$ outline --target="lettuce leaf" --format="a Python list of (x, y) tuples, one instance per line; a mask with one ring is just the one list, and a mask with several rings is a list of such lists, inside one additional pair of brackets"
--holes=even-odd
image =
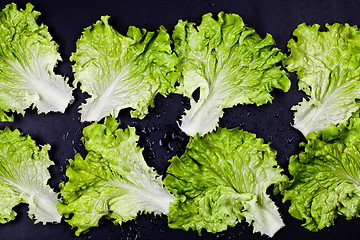
[(80, 39), (78, 40), (76, 52), (72, 54), (71, 60), (75, 61), (73, 68), (75, 75), (74, 85), (81, 82), (81, 90), (91, 95), (87, 102), (81, 106), (81, 121), (97, 121), (106, 116), (111, 116), (116, 117), (121, 109), (128, 108), (132, 108), (131, 117), (143, 118), (148, 112), (148, 106), (154, 107), (154, 99), (156, 94), (160, 93), (164, 96), (175, 90), (174, 86), (179, 74), (176, 72), (174, 67), (178, 60), (175, 54), (173, 54), (170, 45), (170, 38), (163, 26), (156, 32), (151, 32), (131, 26), (128, 30), (127, 36), (123, 36), (113, 29), (108, 22), (109, 16), (103, 16), (100, 21), (85, 29)]
[(259, 232), (271, 237), (284, 225), (276, 206), (266, 193), (267, 188), (271, 185), (286, 180), (286, 176), (281, 174), (281, 170), (275, 159), (276, 151), (270, 148), (268, 144), (264, 144), (262, 138), (256, 138), (255, 134), (237, 129), (228, 129), (220, 128), (215, 132), (210, 133), (201, 138), (198, 134), (190, 140), (185, 152), (180, 158), (176, 156), (170, 160), (171, 164), (168, 169), (168, 174), (164, 181), (166, 187), (178, 197), (175, 202), (170, 204), (168, 216), (168, 223), (171, 228), (191, 229), (196, 230), (200, 233), (203, 228), (213, 233), (225, 230), (230, 226), (234, 226), (244, 218), (250, 224), (254, 225), (254, 232)]
[[(210, 13), (203, 16), (201, 24), (197, 26), (193, 23), (180, 20), (173, 31), (174, 49), (179, 57), (178, 69), (183, 74), (177, 92), (190, 98), (191, 107), (182, 118), (180, 128), (189, 135), (194, 136), (197, 132), (201, 136), (215, 129), (218, 124), (219, 119), (223, 114), (223, 108), (229, 108), (239, 104), (252, 104), (261, 105), (272, 101), (272, 97), (269, 92), (275, 87), (288, 92), (290, 85), (290, 81), (285, 72), (276, 65), (285, 58), (280, 50), (274, 47), (275, 43), (273, 39), (268, 33), (263, 40), (253, 29), (246, 26), (241, 18), (235, 14), (226, 14), (220, 12), (216, 21)], [(200, 95), (198, 101), (191, 95), (200, 88)]]
[(293, 126), (302, 132), (305, 137), (310, 132), (315, 132), (322, 130), (331, 125), (335, 125), (346, 121), (351, 115), (351, 114), (359, 109), (357, 101), (360, 95), (360, 33), (356, 26), (351, 26), (336, 23), (332, 25), (326, 24), (326, 31), (319, 31), (320, 26), (316, 24), (311, 26), (304, 24), (299, 25), (293, 34), (296, 39), (291, 39), (288, 44), (291, 55), (283, 62), (288, 70), (297, 72), (299, 80), (298, 87), (308, 95), (308, 99), (303, 99), (298, 105), (291, 107), (295, 112)]
[(57, 196), (47, 183), (50, 177), (48, 167), (54, 163), (48, 157), (49, 144), (39, 148), (34, 141), (27, 135), (25, 136), (18, 130), (11, 131), (8, 127), (0, 131), (0, 219), (0, 223), (6, 223), (15, 218), (16, 214), (13, 208), (20, 203), (25, 203), (29, 205), (29, 209), (28, 213), (30, 217), (35, 219), (35, 223), (40, 222), (46, 223), (49, 222), (60, 223), (61, 217), (56, 208)]
[(284, 195), (284, 201), (289, 200), (291, 204), (289, 211), (292, 216), (298, 219), (306, 221), (301, 225), (312, 231), (317, 231), (334, 224), (335, 218), (339, 215), (344, 215), (348, 219), (359, 216), (360, 206), (360, 117), (351, 117), (348, 123), (343, 123), (338, 126), (331, 126), (317, 133), (309, 133), (307, 136), (307, 142), (299, 145), (305, 149), (299, 154), (291, 157), (289, 165), (289, 170), (294, 178), (288, 184), (287, 188), (282, 192)]
[(58, 211), (65, 216), (67, 222), (73, 227), (77, 227), (76, 234), (77, 236), (93, 227), (98, 226), (100, 219), (104, 217), (111, 219), (114, 223), (118, 224), (130, 220), (135, 219), (138, 213), (146, 213), (167, 214), (170, 202), (174, 201), (175, 197), (170, 194), (167, 190), (163, 188), (163, 183), (160, 177), (152, 168), (148, 167), (142, 155), (142, 150), (137, 145), (138, 137), (135, 133), (135, 128), (129, 127), (125, 130), (117, 129), (119, 123), (113, 118), (107, 117), (104, 124), (95, 123), (83, 129), (83, 141), (88, 153), (84, 160), (80, 154), (75, 155), (75, 159), (70, 161), (66, 171), (68, 182), (60, 184), (62, 200), (58, 202)]
[(47, 113), (51, 111), (60, 112), (64, 112), (68, 105), (73, 99), (72, 90), (63, 77), (54, 73), (53, 70), (56, 64), (61, 58), (58, 52), (58, 45), (53, 41), (48, 31), (47, 25), (37, 25), (36, 20), (40, 13), (33, 10), (32, 4), (27, 4), (25, 10), (17, 10), (17, 5), (13, 3), (6, 6), (0, 13), (0, 121), (12, 121), (14, 117), (8, 116), (7, 112), (12, 111), (23, 114), (26, 109), (31, 106), (36, 107), (39, 113)]

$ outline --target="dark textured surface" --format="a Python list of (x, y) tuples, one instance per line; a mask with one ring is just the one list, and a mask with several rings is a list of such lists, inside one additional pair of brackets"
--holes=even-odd
[[(64, 61), (58, 65), (56, 72), (67, 76), (72, 83), (73, 77), (69, 59), (71, 52), (75, 51), (75, 44), (83, 29), (91, 25), (103, 15), (110, 15), (110, 24), (123, 35), (130, 25), (154, 30), (163, 25), (171, 32), (179, 19), (187, 20), (199, 23), (203, 14), (210, 12), (216, 14), (220, 11), (239, 14), (247, 25), (251, 26), (262, 36), (269, 32), (274, 37), (280, 49), (286, 52), (286, 44), (297, 25), (303, 22), (310, 24), (341, 23), (360, 24), (360, 2), (350, 1), (261, 1), (257, 0), (241, 1), (236, 0), (228, 1), (195, 1), (191, 0), (179, 1), (150, 1), (142, 0), (112, 1), (108, 0), (96, 1), (61, 1), (35, 0), (31, 2), (42, 14), (38, 21), (47, 25), (56, 42), (60, 45), (59, 49)], [(0, 239), (211, 239), (267, 239), (267, 237), (252, 233), (252, 229), (244, 222), (229, 230), (218, 234), (204, 233), (201, 238), (194, 232), (187, 232), (167, 228), (166, 216), (141, 215), (136, 220), (125, 223), (121, 226), (117, 226), (105, 219), (98, 228), (91, 229), (89, 233), (76, 237), (68, 224), (64, 222), (58, 225), (50, 224), (44, 226), (40, 224), (34, 225), (32, 220), (27, 217), (27, 205), (21, 205), (16, 208), (18, 215), (14, 221), (0, 226)], [(289, 92), (273, 91), (274, 103), (257, 107), (253, 105), (239, 106), (226, 110), (219, 124), (227, 128), (239, 127), (256, 134), (267, 142), (272, 142), (271, 147), (278, 151), (277, 161), (286, 170), (289, 157), (299, 151), (298, 145), (303, 139), (300, 133), (291, 127), (292, 113), (289, 109), (305, 95), (297, 90), (297, 78), (291, 73), (292, 86)], [(54, 113), (37, 115), (35, 110), (28, 110), (24, 117), (17, 115), (13, 123), (1, 123), (0, 127), (8, 126), (12, 129), (17, 128), (26, 134), (30, 134), (37, 144), (51, 144), (50, 157), (56, 164), (50, 168), (52, 177), (49, 183), (58, 191), (58, 184), (65, 179), (66, 162), (78, 152), (86, 154), (80, 140), (83, 127), (87, 125), (79, 122), (80, 115), (76, 111), (86, 96), (76, 89), (75, 94), (76, 101), (67, 109), (65, 114)], [(140, 144), (144, 149), (144, 156), (149, 165), (155, 167), (160, 174), (165, 174), (169, 159), (173, 156), (182, 154), (189, 138), (179, 130), (177, 123), (185, 107), (188, 107), (188, 100), (178, 95), (171, 95), (167, 98), (156, 96), (155, 106), (143, 120), (131, 119), (128, 109), (120, 112), (121, 127), (135, 126), (140, 137)], [(336, 225), (315, 234), (301, 227), (301, 221), (296, 220), (287, 213), (289, 203), (281, 203), (281, 196), (272, 196), (280, 210), (286, 226), (275, 235), (273, 239), (337, 239), (341, 238), (358, 239), (360, 219), (348, 221), (341, 217), (336, 220)], [(1, 10), (11, 1), (0, 1)], [(23, 9), (27, 1), (15, 1)]]

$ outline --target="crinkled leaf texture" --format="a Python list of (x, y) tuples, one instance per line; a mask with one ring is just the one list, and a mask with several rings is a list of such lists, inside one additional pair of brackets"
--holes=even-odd
[(15, 218), (16, 213), (12, 208), (20, 203), (24, 203), (28, 204), (29, 209), (28, 213), (30, 217), (35, 219), (35, 223), (40, 222), (45, 223), (49, 222), (60, 223), (61, 217), (56, 208), (57, 196), (47, 183), (50, 177), (48, 167), (54, 163), (48, 157), (49, 144), (39, 148), (34, 141), (27, 135), (25, 136), (18, 130), (11, 131), (8, 127), (4, 129), (0, 131), (0, 219), (0, 223), (5, 223)]
[(317, 133), (309, 133), (307, 136), (307, 142), (300, 145), (305, 148), (299, 155), (295, 155), (290, 158), (289, 169), (294, 178), (288, 184), (286, 190), (283, 190), (284, 197), (283, 201), (290, 200), (291, 204), (289, 211), (292, 216), (301, 220), (305, 220), (304, 227), (312, 231), (317, 231), (334, 224), (335, 218), (339, 215), (344, 215), (348, 219), (359, 216), (360, 203), (360, 121), (359, 116), (350, 118), (349, 122), (340, 124), (338, 127), (332, 125), (324, 130)]
[[(185, 111), (180, 127), (187, 135), (194, 136), (197, 132), (201, 136), (213, 130), (217, 127), (219, 119), (223, 114), (223, 108), (229, 108), (239, 104), (252, 104), (261, 105), (272, 101), (272, 97), (269, 92), (274, 88), (278, 88), (288, 92), (290, 82), (285, 71), (281, 70), (279, 64), (284, 58), (283, 54), (275, 47), (275, 42), (269, 33), (263, 40), (252, 28), (246, 26), (240, 16), (233, 14), (226, 14), (220, 12), (216, 21), (210, 13), (203, 16), (201, 24), (197, 26), (193, 23), (180, 20), (173, 31), (174, 50), (179, 55), (179, 63), (177, 67), (182, 74), (177, 92), (190, 98), (191, 109)], [(192, 96), (196, 89), (200, 89), (200, 97), (196, 101)]]
[(178, 59), (170, 47), (171, 39), (162, 25), (157, 32), (149, 32), (144, 29), (140, 29), (132, 26), (128, 29), (127, 36), (121, 35), (110, 26), (108, 22), (108, 16), (103, 16), (100, 21), (96, 22), (93, 26), (86, 28), (77, 43), (77, 47), (76, 52), (72, 54), (71, 60), (75, 61), (73, 68), (75, 75), (75, 79), (74, 84), (81, 83), (81, 90), (91, 95), (87, 102), (81, 106), (81, 121), (97, 121), (106, 116), (111, 116), (116, 117), (121, 109), (132, 108), (131, 115), (134, 117), (143, 118), (148, 112), (148, 106), (153, 107), (156, 94), (159, 93), (165, 96), (175, 90), (174, 86), (179, 74), (175, 70)]
[(135, 219), (138, 213), (146, 213), (167, 214), (170, 202), (174, 201), (175, 197), (168, 192), (163, 186), (161, 178), (152, 168), (148, 167), (142, 155), (142, 149), (137, 146), (138, 137), (135, 132), (135, 128), (129, 127), (125, 130), (117, 129), (119, 123), (113, 118), (107, 117), (104, 124), (94, 123), (83, 130), (83, 141), (88, 153), (84, 160), (78, 153), (74, 160), (70, 160), (66, 173), (69, 179), (67, 183), (60, 184), (62, 200), (58, 202), (58, 211), (65, 216), (67, 222), (73, 227), (77, 227), (76, 236), (92, 227), (98, 226), (100, 219), (104, 217), (108, 218), (117, 224), (130, 220)]
[(189, 143), (184, 154), (180, 158), (174, 156), (168, 169), (168, 174), (164, 181), (165, 185), (178, 199), (169, 206), (168, 223), (171, 228), (191, 229), (196, 230), (201, 234), (202, 228), (214, 233), (225, 230), (230, 226), (234, 226), (244, 218), (255, 227), (253, 231), (272, 236), (284, 225), (276, 206), (266, 193), (267, 188), (271, 185), (286, 180), (286, 176), (281, 174), (281, 170), (275, 159), (276, 151), (270, 148), (268, 144), (264, 144), (262, 138), (256, 138), (255, 134), (237, 129), (228, 129), (221, 128), (200, 138), (198, 133)]
[(319, 31), (320, 26), (316, 24), (311, 26), (304, 24), (299, 25), (293, 34), (297, 40), (291, 39), (288, 44), (291, 55), (283, 62), (288, 70), (297, 72), (299, 80), (298, 85), (299, 90), (303, 90), (308, 95), (308, 99), (304, 99), (297, 105), (292, 108), (295, 112), (293, 126), (302, 132), (305, 137), (310, 132), (315, 132), (322, 130), (331, 125), (335, 125), (346, 121), (351, 115), (351, 114), (359, 109), (357, 101), (360, 95), (360, 33), (356, 26), (351, 26), (336, 23), (332, 25), (326, 24), (327, 31)]
[(68, 105), (73, 99), (71, 87), (66, 82), (62, 76), (56, 75), (53, 71), (57, 61), (61, 60), (60, 54), (57, 52), (58, 46), (52, 39), (48, 31), (47, 25), (37, 25), (36, 20), (40, 13), (33, 10), (33, 6), (27, 3), (25, 11), (24, 9), (17, 10), (17, 5), (13, 3), (6, 6), (0, 13), (0, 121), (12, 121), (12, 116), (7, 116), (6, 112), (12, 111), (24, 114), (25, 109), (32, 106), (37, 108), (39, 113), (47, 113), (51, 111), (58, 112), (64, 112)]

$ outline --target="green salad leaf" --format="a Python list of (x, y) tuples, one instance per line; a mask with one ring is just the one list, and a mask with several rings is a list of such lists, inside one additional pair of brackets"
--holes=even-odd
[[(284, 58), (283, 54), (275, 46), (274, 40), (268, 33), (263, 39), (251, 28), (246, 26), (240, 16), (233, 14), (226, 14), (219, 12), (217, 21), (210, 13), (203, 16), (201, 24), (197, 26), (193, 23), (180, 20), (173, 31), (174, 50), (179, 56), (178, 70), (183, 74), (177, 92), (190, 98), (191, 109), (185, 111), (180, 127), (187, 135), (194, 136), (197, 132), (201, 136), (215, 129), (218, 124), (219, 119), (223, 114), (223, 108), (229, 108), (239, 104), (252, 104), (261, 105), (272, 101), (273, 97), (269, 93), (274, 87), (287, 91), (290, 87), (290, 82), (286, 73), (277, 66)], [(198, 101), (191, 95), (200, 88), (200, 95)]]
[(148, 106), (153, 107), (156, 94), (159, 93), (165, 96), (175, 89), (174, 85), (178, 78), (178, 74), (175, 69), (178, 59), (172, 52), (170, 45), (171, 41), (169, 36), (162, 25), (157, 32), (151, 32), (131, 26), (129, 28), (126, 36), (121, 35), (108, 24), (109, 16), (103, 16), (100, 20), (93, 25), (85, 29), (80, 39), (78, 40), (76, 52), (72, 54), (71, 60), (75, 61), (73, 68), (75, 75), (75, 79), (74, 84), (81, 83), (81, 90), (91, 95), (87, 102), (81, 106), (81, 121), (97, 121), (108, 115), (116, 117), (121, 109), (132, 108), (131, 115), (133, 117), (143, 118), (148, 112)]
[(292, 39), (287, 43), (291, 54), (283, 63), (289, 71), (295, 71), (299, 77), (298, 87), (308, 95), (307, 99), (304, 98), (300, 103), (292, 108), (295, 112), (293, 126), (302, 132), (305, 137), (310, 132), (316, 132), (324, 129), (330, 125), (335, 125), (346, 121), (359, 107), (357, 100), (360, 95), (360, 32), (356, 26), (350, 26), (336, 23), (332, 25), (326, 24), (326, 31), (319, 31), (320, 26), (316, 24), (309, 26), (305, 24), (299, 25), (293, 34), (296, 39)]
[(284, 195), (284, 201), (289, 200), (291, 204), (289, 211), (292, 216), (296, 218), (305, 221), (302, 226), (312, 231), (317, 231), (334, 224), (335, 218), (339, 215), (344, 215), (348, 219), (359, 216), (360, 207), (360, 116), (351, 117), (348, 123), (342, 123), (337, 127), (333, 125), (317, 133), (309, 133), (307, 136), (307, 142), (299, 145), (305, 149), (299, 154), (291, 157), (289, 165), (289, 171), (293, 175), (293, 179), (289, 182), (287, 188), (282, 192)]
[(35, 219), (35, 223), (40, 222), (45, 223), (49, 222), (60, 223), (61, 217), (56, 208), (57, 196), (47, 183), (50, 177), (48, 167), (53, 164), (48, 155), (49, 145), (38, 147), (35, 142), (29, 135), (24, 136), (19, 130), (12, 131), (7, 127), (0, 131), (0, 219), (0, 223), (4, 223), (8, 222), (16, 217), (16, 213), (13, 209), (17, 204), (24, 203), (28, 204), (29, 209), (28, 213), (30, 217)]
[(262, 138), (256, 138), (256, 135), (239, 129), (228, 129), (220, 128), (215, 132), (210, 133), (201, 138), (198, 134), (190, 140), (185, 152), (180, 158), (176, 156), (170, 160), (171, 164), (168, 169), (168, 174), (164, 180), (165, 186), (178, 197), (170, 206), (168, 217), (168, 223), (171, 228), (191, 229), (196, 230), (201, 234), (202, 228), (214, 233), (225, 230), (230, 226), (234, 226), (244, 218), (250, 224), (254, 225), (254, 232), (259, 232), (271, 237), (284, 225), (276, 206), (266, 193), (267, 188), (271, 185), (286, 180), (286, 176), (281, 174), (281, 170), (275, 159), (276, 151), (270, 148), (269, 144), (264, 144)]
[(80, 154), (76, 154), (74, 160), (70, 160), (70, 163), (67, 168), (66, 174), (69, 179), (67, 183), (60, 184), (62, 200), (58, 202), (58, 211), (65, 216), (67, 222), (73, 227), (77, 227), (76, 236), (92, 227), (98, 226), (100, 219), (104, 217), (108, 218), (118, 224), (130, 220), (135, 219), (138, 213), (146, 213), (167, 214), (170, 202), (174, 201), (175, 197), (170, 194), (163, 186), (161, 178), (152, 168), (148, 167), (142, 155), (142, 149), (137, 146), (138, 137), (135, 132), (135, 128), (129, 127), (125, 130), (117, 129), (119, 124), (114, 118), (107, 117), (104, 124), (94, 123), (83, 130), (83, 141), (88, 153), (84, 160)]
[(31, 106), (36, 107), (39, 113), (47, 113), (51, 111), (60, 112), (64, 112), (68, 105), (73, 99), (72, 90), (63, 77), (54, 73), (53, 69), (57, 63), (61, 58), (58, 52), (58, 46), (52, 39), (48, 31), (48, 27), (42, 24), (38, 25), (36, 20), (40, 13), (33, 10), (33, 6), (27, 3), (25, 11), (24, 9), (17, 10), (17, 5), (13, 3), (6, 6), (0, 13), (0, 121), (12, 121), (14, 117), (8, 116), (7, 112), (11, 111), (24, 114), (25, 109)]

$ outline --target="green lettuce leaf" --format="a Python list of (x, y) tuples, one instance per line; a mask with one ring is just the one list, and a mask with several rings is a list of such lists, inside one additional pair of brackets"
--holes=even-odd
[[(219, 119), (223, 114), (223, 108), (229, 108), (239, 104), (252, 104), (261, 105), (272, 101), (272, 97), (269, 92), (275, 87), (288, 92), (290, 84), (287, 74), (276, 65), (285, 58), (280, 50), (274, 47), (275, 43), (273, 39), (268, 33), (263, 40), (253, 29), (246, 26), (241, 18), (235, 14), (226, 14), (220, 12), (216, 21), (210, 13), (203, 16), (201, 24), (197, 26), (193, 23), (180, 20), (174, 29), (173, 36), (175, 51), (179, 57), (178, 69), (183, 74), (177, 92), (190, 98), (191, 109), (185, 111), (180, 127), (187, 135), (194, 136), (197, 132), (201, 136), (215, 129), (218, 124)], [(199, 99), (195, 100), (192, 96), (197, 89), (201, 89)]]
[(71, 55), (71, 60), (75, 61), (73, 68), (75, 75), (75, 79), (74, 84), (81, 83), (81, 90), (91, 95), (87, 102), (81, 106), (81, 121), (97, 121), (108, 115), (116, 117), (121, 109), (128, 108), (132, 108), (131, 115), (134, 117), (143, 118), (148, 112), (148, 106), (153, 107), (155, 95), (159, 93), (166, 95), (175, 90), (174, 86), (179, 74), (175, 70), (174, 66), (176, 65), (178, 60), (175, 54), (173, 54), (170, 45), (171, 42), (166, 30), (162, 25), (157, 32), (151, 32), (131, 26), (129, 28), (126, 36), (121, 35), (110, 26), (108, 22), (108, 16), (103, 16), (100, 20), (92, 26), (85, 29), (82, 36), (77, 43), (77, 51)]
[(50, 177), (48, 167), (54, 163), (48, 157), (49, 144), (39, 148), (34, 141), (27, 135), (25, 136), (18, 130), (11, 131), (8, 127), (4, 129), (0, 131), (0, 219), (0, 223), (6, 223), (15, 218), (16, 214), (13, 208), (20, 203), (25, 203), (29, 205), (29, 209), (28, 213), (30, 217), (35, 219), (35, 223), (40, 222), (46, 223), (49, 222), (60, 223), (61, 217), (56, 208), (57, 196), (47, 183)]
[(294, 178), (288, 184), (287, 188), (282, 192), (284, 195), (284, 201), (289, 200), (291, 204), (289, 211), (292, 216), (298, 219), (306, 221), (302, 226), (312, 231), (317, 231), (334, 224), (335, 218), (339, 215), (344, 215), (348, 219), (359, 216), (360, 206), (360, 120), (358, 116), (350, 119), (348, 123), (343, 123), (338, 126), (331, 126), (317, 133), (309, 133), (307, 136), (307, 143), (303, 143), (299, 146), (306, 148), (299, 154), (291, 157), (289, 165), (289, 170)]
[(297, 105), (292, 108), (295, 112), (293, 126), (302, 132), (305, 137), (310, 132), (316, 132), (324, 129), (330, 125), (335, 125), (346, 121), (351, 115), (351, 114), (359, 109), (357, 101), (360, 95), (360, 33), (356, 26), (351, 26), (336, 23), (332, 25), (326, 24), (326, 31), (319, 31), (320, 26), (316, 24), (311, 26), (304, 24), (299, 25), (293, 34), (296, 39), (291, 39), (288, 44), (291, 54), (284, 62), (288, 71), (296, 71), (299, 79), (298, 86), (299, 90), (303, 91), (308, 95), (308, 99), (304, 99)]
[(64, 112), (68, 105), (73, 99), (72, 90), (63, 77), (55, 74), (53, 70), (58, 61), (62, 59), (57, 51), (58, 45), (52, 39), (48, 31), (48, 27), (42, 24), (38, 25), (36, 20), (40, 13), (33, 10), (33, 6), (27, 3), (25, 11), (24, 9), (17, 10), (17, 5), (13, 3), (6, 6), (0, 13), (0, 121), (13, 121), (12, 116), (7, 116), (6, 112), (12, 111), (23, 114), (26, 109), (31, 106), (36, 107), (39, 113), (47, 113), (51, 111), (60, 112)]
[(170, 194), (163, 186), (161, 178), (152, 168), (148, 167), (142, 155), (142, 149), (137, 146), (138, 137), (135, 132), (135, 128), (131, 127), (124, 130), (117, 128), (119, 123), (115, 119), (107, 117), (104, 124), (95, 123), (85, 128), (83, 132), (83, 141), (88, 153), (84, 160), (78, 153), (74, 160), (70, 160), (66, 173), (69, 179), (67, 183), (60, 184), (62, 200), (58, 202), (58, 211), (65, 216), (67, 222), (73, 227), (77, 227), (76, 236), (92, 227), (98, 226), (100, 218), (106, 217), (117, 224), (130, 220), (135, 219), (138, 213), (146, 213), (167, 214), (170, 202), (174, 201), (175, 197)]
[(201, 234), (202, 228), (214, 233), (225, 230), (230, 226), (234, 226), (244, 218), (255, 227), (253, 231), (272, 236), (284, 225), (276, 206), (266, 193), (267, 188), (271, 185), (286, 180), (286, 176), (282, 175), (281, 170), (275, 159), (276, 151), (270, 148), (268, 144), (264, 144), (262, 138), (256, 138), (255, 134), (240, 130), (219, 128), (216, 132), (209, 133), (202, 138), (197, 134), (189, 143), (184, 154), (180, 158), (176, 156), (172, 159), (164, 182), (170, 191), (174, 193), (177, 198), (175, 202), (170, 204), (168, 216), (168, 223), (171, 228), (191, 229), (196, 230)]

